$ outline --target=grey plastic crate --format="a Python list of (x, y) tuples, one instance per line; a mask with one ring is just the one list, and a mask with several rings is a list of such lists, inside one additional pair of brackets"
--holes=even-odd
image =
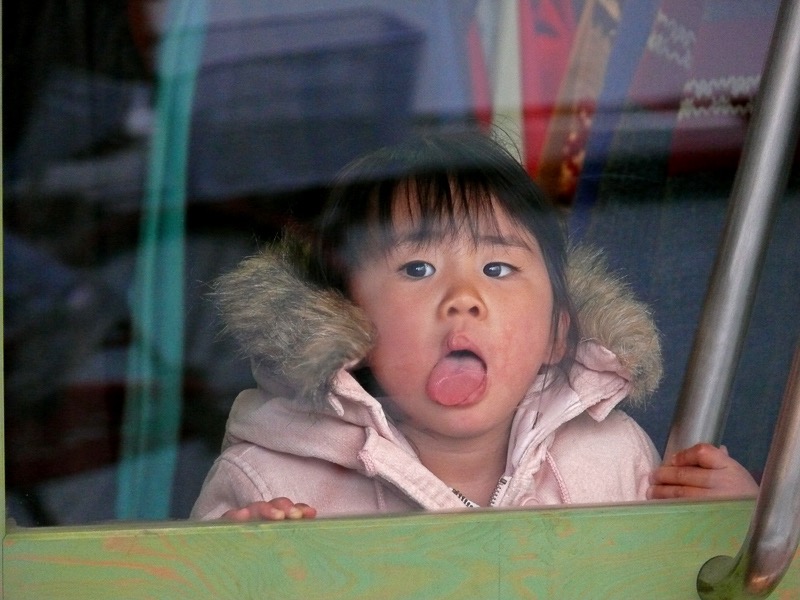
[(189, 161), (189, 193), (191, 198), (225, 197), (325, 185), (347, 161), (369, 150), (397, 140), (409, 130), (417, 61), (423, 33), (394, 17), (373, 10), (265, 20), (236, 26), (211, 28), (207, 33), (193, 109)]

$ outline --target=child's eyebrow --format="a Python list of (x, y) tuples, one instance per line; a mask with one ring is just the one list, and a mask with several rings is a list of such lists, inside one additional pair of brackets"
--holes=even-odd
[(530, 250), (531, 246), (530, 243), (525, 241), (522, 237), (515, 235), (508, 236), (502, 235), (483, 235), (478, 238), (478, 242), (490, 245), (513, 247), (517, 247)]
[[(420, 246), (439, 240), (443, 240), (452, 234), (446, 231), (438, 230), (431, 230), (417, 229), (392, 238), (390, 245), (397, 247), (404, 246)], [(474, 237), (474, 242), (479, 245), (484, 245), (514, 248), (519, 248), (527, 250), (531, 250), (531, 243), (518, 235), (482, 234)]]

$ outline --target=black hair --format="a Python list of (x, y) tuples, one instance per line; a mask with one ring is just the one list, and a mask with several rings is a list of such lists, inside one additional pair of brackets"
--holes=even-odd
[(558, 338), (561, 313), (569, 314), (565, 359), (571, 361), (578, 341), (577, 318), (568, 292), (566, 278), (566, 233), (562, 215), (531, 178), (517, 159), (501, 144), (489, 136), (478, 132), (460, 132), (416, 136), (398, 145), (373, 152), (357, 160), (343, 170), (331, 192), (319, 225), (317, 241), (312, 252), (312, 276), (320, 286), (336, 288), (346, 295), (348, 274), (368, 254), (391, 244), (393, 228), (392, 217), (401, 198), (407, 202), (408, 210), (417, 216), (422, 240), (441, 233), (441, 226), (454, 233), (465, 227), (478, 240), (479, 225), (497, 222), (494, 215), (495, 203), (501, 207), (513, 221), (530, 233), (538, 243), (548, 272), (553, 294), (553, 335)]

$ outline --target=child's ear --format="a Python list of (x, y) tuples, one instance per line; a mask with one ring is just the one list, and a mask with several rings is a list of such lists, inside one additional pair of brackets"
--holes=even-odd
[(553, 333), (551, 352), (548, 364), (553, 365), (557, 364), (563, 359), (566, 352), (568, 331), (570, 324), (570, 317), (567, 311), (562, 310), (557, 321), (554, 325), (555, 329)]

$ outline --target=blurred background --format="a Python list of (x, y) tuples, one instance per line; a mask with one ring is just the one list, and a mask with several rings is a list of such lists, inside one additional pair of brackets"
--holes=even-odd
[[(666, 371), (662, 386), (644, 408), (630, 411), (663, 451), (725, 216), (726, 206), (778, 8), (778, 0), (385, 0), (104, 0), (39, 0), (3, 6), (3, 211), (5, 444), (8, 515), (22, 525), (59, 525), (121, 519), (185, 519), (220, 445), (228, 410), (238, 391), (253, 386), (248, 364), (221, 330), (208, 285), (288, 225), (310, 227), (335, 173), (350, 159), (421, 129), (497, 128), (513, 146), (523, 163), (566, 213), (573, 237), (604, 247), (609, 258), (652, 309), (663, 336)], [(732, 454), (758, 477), (764, 464), (796, 339), (800, 309), (800, 183), (796, 159), (786, 196), (780, 205), (735, 383), (724, 441)]]

